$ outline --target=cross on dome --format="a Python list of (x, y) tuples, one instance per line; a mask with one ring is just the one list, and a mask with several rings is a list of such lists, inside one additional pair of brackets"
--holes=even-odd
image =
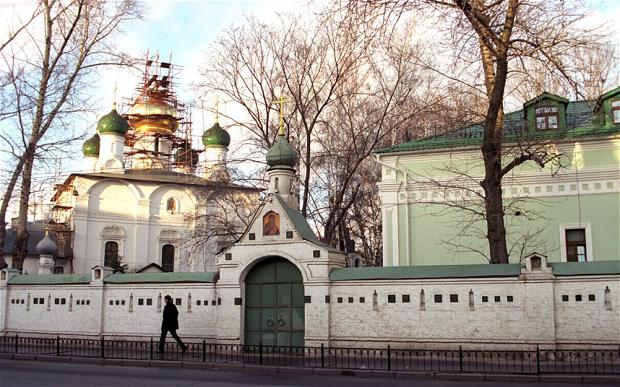
[(284, 124), (283, 117), (284, 104), (290, 102), (290, 100), (288, 100), (283, 96), (285, 95), (281, 95), (275, 103), (279, 104), (279, 127), (278, 136), (285, 136)]

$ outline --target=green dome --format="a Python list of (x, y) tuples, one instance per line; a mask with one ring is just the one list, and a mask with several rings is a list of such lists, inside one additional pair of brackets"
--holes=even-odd
[(122, 135), (126, 134), (130, 127), (126, 119), (119, 114), (116, 109), (112, 109), (112, 111), (104, 116), (98, 121), (97, 130), (99, 134), (108, 133), (114, 133)]
[(85, 141), (82, 147), (82, 151), (85, 157), (86, 156), (95, 157), (99, 156), (100, 146), (100, 140), (99, 136), (96, 132), (93, 136)]
[(221, 146), (228, 147), (231, 141), (229, 133), (225, 130), (216, 122), (213, 126), (204, 132), (202, 137), (202, 141), (205, 147), (216, 146)]
[(281, 166), (285, 166), (294, 167), (298, 160), (298, 156), (297, 151), (286, 141), (285, 136), (279, 135), (273, 145), (269, 150), (266, 157), (267, 163), (269, 167)]

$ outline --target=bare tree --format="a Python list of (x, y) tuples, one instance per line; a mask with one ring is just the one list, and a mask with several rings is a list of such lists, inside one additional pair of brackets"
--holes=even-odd
[[(483, 189), (484, 211), (486, 223), (486, 235), (491, 263), (508, 263), (508, 257), (502, 188), (502, 179), (514, 169), (525, 162), (534, 162), (543, 168), (555, 156), (542, 147), (513, 147), (513, 154), (505, 152), (504, 139), (504, 105), (507, 85), (513, 69), (526, 74), (538, 65), (555, 79), (561, 79), (573, 88), (578, 96), (584, 96), (579, 84), (571, 70), (571, 63), (577, 63), (576, 56), (600, 46), (603, 37), (596, 28), (588, 29), (580, 25), (586, 14), (579, 4), (559, 0), (551, 1), (502, 0), (496, 1), (472, 0), (454, 0), (450, 1), (422, 0), (388, 1), (350, 1), (345, 3), (345, 7), (357, 12), (362, 22), (379, 18), (387, 24), (397, 21), (407, 12), (426, 12), (437, 19), (439, 25), (445, 26), (457, 49), (458, 55), (454, 60), (468, 66), (478, 64), (483, 92), (486, 98), (481, 151), (484, 164), (484, 177), (480, 184)], [(477, 79), (465, 80), (476, 86)]]
[(306, 216), (308, 209), (310, 192), (307, 188), (310, 184), (314, 159), (312, 150), (318, 128), (322, 123), (321, 117), (329, 106), (336, 100), (336, 93), (344, 79), (360, 65), (359, 57), (365, 54), (365, 42), (354, 38), (352, 31), (337, 28), (327, 20), (316, 23), (312, 28), (306, 28), (302, 19), (283, 17), (278, 25), (265, 25), (250, 19), (246, 27), (230, 29), (226, 37), (219, 40), (203, 74), (205, 79), (198, 86), (207, 93), (216, 92), (223, 95), (242, 109), (247, 119), (242, 121), (237, 117), (229, 117), (238, 125), (249, 130), (258, 149), (266, 149), (270, 147), (276, 134), (276, 109), (275, 102), (278, 96), (285, 95), (292, 103), (292, 108), (287, 110), (286, 120), (291, 142), (298, 146), (301, 156), (302, 188), (301, 211)]
[[(238, 125), (247, 129), (258, 149), (268, 149), (275, 134), (275, 99), (283, 93), (290, 101), (285, 110), (285, 119), (290, 142), (300, 153), (300, 172), (301, 210), (320, 233), (323, 241), (335, 246), (348, 238), (356, 238), (364, 248), (367, 262), (381, 262), (376, 250), (380, 243), (380, 227), (361, 225), (362, 210), (359, 205), (361, 199), (378, 204), (369, 198), (377, 193), (375, 185), (378, 175), (370, 154), (379, 146), (384, 146), (404, 137), (414, 138), (438, 128), (437, 121), (426, 121), (421, 116), (442, 104), (434, 76), (422, 63), (431, 61), (430, 55), (425, 58), (419, 57), (423, 51), (419, 41), (412, 41), (408, 32), (384, 36), (375, 26), (350, 23), (351, 14), (320, 16), (316, 23), (309, 24), (305, 19), (282, 17), (276, 25), (264, 25), (250, 19), (248, 26), (233, 29), (215, 45), (215, 55), (211, 53), (199, 87), (207, 94), (217, 92), (245, 112), (245, 117), (230, 117)], [(366, 245), (361, 237), (371, 234), (372, 242)], [(231, 112), (240, 113), (232, 107)]]
[(194, 225), (193, 231), (184, 236), (182, 246), (188, 253), (183, 263), (187, 266), (203, 270), (213, 270), (214, 260), (209, 262), (209, 257), (213, 258), (225, 248), (229, 247), (240, 238), (251, 222), (258, 205), (258, 190), (237, 189), (223, 186), (210, 192), (203, 192), (204, 198), (199, 202), (208, 203), (208, 207), (199, 209), (191, 218), (186, 219), (187, 222)]
[(382, 266), (383, 261), (382, 224), (382, 213), (377, 184), (381, 172), (373, 159), (367, 159), (361, 166), (357, 175), (355, 197), (348, 211), (341, 217), (338, 237), (341, 242), (341, 249), (349, 253), (349, 246), (355, 245), (355, 251), (359, 253), (367, 266)]
[[(117, 50), (110, 46), (110, 38), (118, 29), (122, 22), (140, 16), (135, 0), (126, 0), (115, 3), (90, 0), (65, 1), (57, 0), (42, 0), (39, 4), (40, 11), (24, 28), (20, 34), (3, 48), (1, 59), (6, 68), (3, 78), (9, 81), (6, 87), (10, 88), (12, 104), (7, 113), (15, 130), (13, 136), (18, 139), (20, 152), (15, 171), (21, 166), (21, 173), (14, 172), (12, 176), (21, 175), (18, 220), (16, 226), (17, 233), (13, 263), (13, 267), (20, 269), (27, 252), (28, 232), (26, 228), (29, 198), (31, 193), (33, 167), (37, 156), (42, 152), (43, 139), (53, 131), (66, 131), (70, 126), (70, 119), (88, 106), (87, 91), (98, 67), (128, 63), (127, 58)], [(5, 198), (12, 196), (13, 185), (8, 184)], [(5, 213), (1, 213), (0, 228), (4, 234), (4, 221)]]

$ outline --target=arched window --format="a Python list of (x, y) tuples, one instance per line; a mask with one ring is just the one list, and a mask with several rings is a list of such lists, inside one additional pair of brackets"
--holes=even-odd
[(360, 262), (359, 258), (356, 258), (354, 261), (354, 267), (358, 267), (360, 266)]
[(118, 243), (113, 241), (109, 241), (105, 243), (104, 252), (104, 266), (111, 267), (115, 267), (118, 261), (118, 249), (119, 251)]
[(175, 249), (173, 245), (169, 244), (165, 244), (162, 248), (162, 268), (163, 268), (165, 272), (173, 272), (174, 270), (174, 259)]
[(171, 197), (172, 198), (168, 198), (166, 204), (166, 211), (171, 214), (179, 213), (178, 212), (178, 207), (176, 199)]

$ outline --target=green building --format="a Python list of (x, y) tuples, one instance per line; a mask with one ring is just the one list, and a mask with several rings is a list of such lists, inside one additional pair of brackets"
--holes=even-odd
[[(526, 162), (504, 176), (502, 185), (510, 262), (517, 262), (533, 252), (547, 255), (550, 262), (620, 260), (620, 86), (591, 101), (569, 101), (561, 96), (545, 93), (523, 104), (523, 109), (506, 114), (504, 120), (504, 166), (511, 157), (524, 151), (544, 153), (550, 161), (542, 167), (534, 162)], [(382, 168), (382, 179), (379, 185), (382, 202), (384, 266), (404, 266), (481, 263), (488, 262), (488, 248), (485, 232), (483, 193), (479, 183), (483, 176), (483, 164), (480, 148), (482, 141), (482, 125), (474, 125), (377, 150), (375, 157)]]

